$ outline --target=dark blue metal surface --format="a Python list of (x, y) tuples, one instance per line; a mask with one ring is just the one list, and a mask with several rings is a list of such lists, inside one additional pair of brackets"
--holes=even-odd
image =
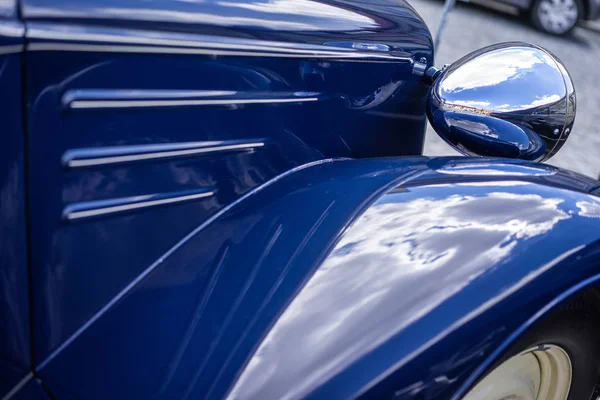
[[(387, 0), (377, 3), (307, 1), (299, 5), (292, 1), (243, 3), (208, 1), (48, 2), (23, 1), (22, 13), (28, 24), (27, 91), (30, 149), (31, 215), (37, 227), (32, 232), (32, 263), (36, 328), (35, 346), (36, 362), (42, 362), (116, 295), (178, 241), (224, 207), (257, 186), (298, 165), (330, 157), (362, 157), (421, 154), (425, 125), (424, 105), (427, 88), (413, 72), (413, 60), (425, 58), (427, 66), (432, 64), (431, 36), (423, 22), (408, 4)], [(189, 193), (211, 193), (191, 200)], [(224, 151), (220, 146), (246, 145)]]
[(413, 158), (321, 162), (287, 174), (217, 214), (158, 259), (143, 275), (124, 290), (40, 366), (40, 373), (53, 393), (67, 387), (74, 397), (220, 398), (229, 392), (231, 398), (279, 398), (283, 397), (344, 398), (361, 394), (410, 398), (448, 399), (520, 329), (557, 296), (598, 273), (600, 234), (594, 234), (600, 215), (600, 199), (588, 193), (599, 190), (597, 181), (544, 165), (504, 160), (452, 158), (433, 159)]
[(21, 379), (3, 398), (5, 400), (51, 400), (51, 399), (39, 380), (30, 372)]
[(0, 0), (0, 19), (8, 20), (12, 20), (16, 19), (17, 15), (17, 0)]
[[(0, 19), (0, 88), (3, 94), (0, 98), (0, 119), (2, 123), (2, 133), (0, 137), (0, 327), (0, 399), (30, 370), (31, 361), (30, 350), (28, 282), (26, 239), (25, 189), (24, 170), (24, 136), (22, 124), (22, 82), (21, 77), (23, 37), (23, 27), (15, 22)], [(0, 1), (0, 15), (13, 15), (4, 13), (6, 4)]]
[(419, 175), (390, 191), (367, 209), (344, 234), (332, 252), (269, 330), (239, 380), (230, 398), (280, 398), (284, 397), (349, 398), (361, 394), (369, 398), (391, 397), (395, 398), (450, 399), (476, 369), (481, 365), (517, 330), (557, 296), (589, 277), (598, 277), (600, 257), (600, 235), (594, 230), (600, 216), (600, 199), (578, 191), (596, 191), (599, 183), (583, 176), (577, 179), (548, 166), (488, 160), (433, 159), (427, 163), (432, 170)]
[[(411, 38), (404, 46), (413, 48), (415, 44), (421, 45), (424, 51), (430, 52), (430, 34), (421, 31), (424, 26), (419, 16), (406, 3), (383, 0), (372, 2), (345, 1), (285, 0), (277, 2), (261, 0), (250, 3), (242, 1), (188, 1), (166, 0), (150, 2), (142, 0), (98, 0), (88, 1), (68, 0), (64, 1), (48, 0), (23, 0), (22, 5), (22, 14), (27, 19), (82, 20), (93, 22), (124, 23), (134, 22), (138, 24), (161, 28), (175, 27), (178, 31), (184, 29), (198, 31), (209, 26), (211, 33), (221, 27), (224, 33), (230, 29), (241, 28), (254, 31), (272, 32), (276, 36), (288, 34), (299, 38), (313, 36), (314, 42), (323, 43), (319, 37), (325, 33), (326, 41), (353, 42), (357, 39), (347, 34), (354, 33), (359, 38), (367, 37), (376, 41), (389, 40), (389, 45), (394, 45), (400, 40), (407, 39), (406, 35), (411, 29), (421, 37), (411, 34)], [(376, 37), (372, 33), (379, 33)], [(248, 36), (253, 34), (247, 31)]]

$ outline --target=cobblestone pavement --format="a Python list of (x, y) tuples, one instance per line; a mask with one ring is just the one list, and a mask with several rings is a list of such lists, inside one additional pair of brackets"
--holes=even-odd
[[(488, 7), (472, 3), (458, 3), (450, 14), (436, 56), (435, 64), (439, 66), (451, 62), (476, 49), (499, 42), (514, 41), (522, 41), (534, 43), (547, 49), (563, 61), (570, 73), (575, 85), (577, 97), (577, 114), (572, 136), (557, 155), (547, 163), (569, 169), (597, 178), (600, 172), (600, 127), (598, 123), (600, 116), (600, 32), (590, 28), (577, 27), (570, 37), (554, 37), (537, 31), (529, 25), (525, 18), (495, 9), (490, 9), (489, 6), (499, 7), (498, 3), (487, 3)], [(407, 0), (420, 13), (434, 35), (437, 29), (443, 4), (443, 0)], [(458, 154), (441, 140), (429, 125), (427, 132), (425, 147), (425, 156)]]

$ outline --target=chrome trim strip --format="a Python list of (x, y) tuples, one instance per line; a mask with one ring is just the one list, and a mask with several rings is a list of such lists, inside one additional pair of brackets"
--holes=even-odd
[(412, 63), (412, 58), (406, 53), (377, 50), (360, 50), (335, 46), (280, 42), (236, 38), (142, 30), (128, 30), (113, 28), (84, 27), (73, 25), (62, 25), (59, 31), (54, 26), (41, 23), (32, 23), (27, 30), (27, 38), (52, 42), (29, 43), (28, 49), (34, 51), (76, 51), (171, 54), (200, 54), (220, 56), (279, 57), (286, 58), (308, 58), (347, 59), (361, 61), (406, 62)]
[(133, 108), (154, 107), (200, 106), (221, 105), (264, 104), (293, 103), (318, 101), (320, 93), (310, 92), (242, 92), (209, 90), (205, 91), (199, 90), (162, 90), (124, 89), (79, 89), (66, 92), (62, 99), (63, 106), (73, 109)]
[(224, 96), (234, 96), (238, 94), (238, 91), (213, 90), (170, 90), (128, 89), (74, 89), (66, 92), (62, 98), (62, 105), (69, 106), (73, 101), (82, 100), (121, 100), (125, 99), (129, 100), (180, 99), (187, 99)]
[(110, 165), (133, 162), (152, 160), (176, 158), (203, 155), (214, 153), (248, 151), (265, 146), (265, 142), (262, 138), (248, 141), (197, 142), (177, 143), (121, 146), (92, 148), (85, 148), (69, 150), (64, 154), (61, 161), (64, 167), (75, 168)]
[(410, 63), (412, 59), (405, 57), (399, 57), (391, 55), (372, 53), (360, 53), (356, 52), (348, 53), (344, 52), (334, 53), (325, 52), (325, 53), (315, 51), (301, 54), (294, 53), (290, 54), (286, 52), (265, 52), (235, 51), (212, 49), (194, 49), (178, 47), (131, 46), (125, 46), (63, 43), (31, 43), (27, 45), (27, 50), (34, 51), (69, 51), (92, 52), (125, 53), (173, 54), (187, 54), (221, 56), (252, 57), (300, 58), (324, 59), (337, 60), (345, 60), (361, 62), (394, 62), (399, 63), (403, 62)]
[(8, 45), (6, 46), (0, 46), (0, 55), (4, 55), (11, 54), (19, 53), (23, 51), (25, 47), (24, 45)]
[(68, 221), (75, 221), (93, 217), (109, 215), (121, 212), (130, 211), (162, 205), (177, 203), (213, 196), (215, 192), (203, 189), (202, 191), (159, 194), (142, 195), (115, 199), (84, 202), (73, 204), (66, 207), (63, 212), (63, 220)]
[(199, 106), (218, 105), (262, 104), (289, 103), (318, 101), (318, 98), (279, 99), (230, 99), (208, 100), (140, 100), (136, 101), (124, 100), (84, 100), (71, 102), (70, 108), (75, 109), (89, 109), (112, 108), (130, 108), (153, 107)]
[(33, 377), (33, 374), (34, 373), (30, 372), (24, 376), (3, 398), (2, 396), (2, 400), (9, 400), (19, 392)]
[(23, 23), (21, 22), (9, 21), (3, 20), (0, 24), (0, 36), (19, 38), (25, 36), (25, 29)]

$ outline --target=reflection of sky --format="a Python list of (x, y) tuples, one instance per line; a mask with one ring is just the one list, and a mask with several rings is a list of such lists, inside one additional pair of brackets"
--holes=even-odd
[(534, 192), (526, 182), (506, 182), (500, 187), (481, 189), (482, 183), (472, 186), (462, 182), (460, 191), (454, 184), (414, 189), (406, 193), (388, 194), (362, 216), (344, 236), (334, 250), (281, 317), (260, 346), (232, 392), (230, 397), (267, 398), (291, 398), (305, 395), (305, 391), (329, 378), (353, 361), (428, 313), (448, 298), (463, 288), (493, 265), (509, 257), (518, 243), (544, 234), (571, 215), (561, 209), (562, 198), (544, 198)]
[(441, 95), (448, 103), (465, 106), (478, 108), (490, 111), (510, 111), (521, 110), (554, 103), (564, 97), (566, 92), (561, 73), (555, 61), (543, 51), (532, 48), (498, 49), (474, 58), (447, 74), (440, 83), (439, 91)]
[(580, 201), (575, 204), (579, 209), (579, 215), (586, 217), (595, 218), (600, 218), (600, 203), (595, 199), (590, 198), (590, 201)]
[(490, 137), (495, 139), (499, 138), (499, 134), (491, 131), (493, 130), (489, 126), (484, 123), (470, 120), (467, 119), (451, 118), (452, 126), (458, 128), (463, 129), (468, 132), (477, 132), (477, 134)]
[[(524, 51), (520, 49), (495, 50), (480, 56), (466, 63), (453, 73), (444, 81), (443, 90), (454, 92), (486, 86), (494, 86), (509, 79), (515, 79), (526, 73), (536, 64), (540, 64), (545, 61), (548, 62), (549, 57), (538, 51)], [(540, 55), (545, 57), (541, 59)]]
[(327, 19), (351, 21), (360, 24), (366, 27), (371, 26), (376, 26), (371, 18), (355, 12), (323, 3), (310, 0), (270, 0), (266, 1), (256, 1), (252, 2), (244, 1), (221, 1), (216, 4), (225, 7), (236, 7), (242, 9), (263, 13), (310, 16), (323, 19)]
[(511, 111), (531, 108), (554, 103), (560, 100), (560, 96), (556, 94), (551, 95), (537, 96), (536, 99), (526, 104), (494, 104), (488, 101), (478, 101), (457, 99), (452, 102), (453, 104), (482, 109), (491, 110), (493, 104), (493, 109), (499, 111)]
[(56, 9), (50, 7), (50, 3), (43, 0), (33, 0), (27, 3), (27, 13), (34, 15), (59, 16), (65, 17), (85, 14), (92, 15), (96, 18), (125, 19), (132, 17), (144, 21), (152, 21), (254, 27), (266, 29), (315, 31), (315, 30), (338, 31), (349, 31), (376, 28), (380, 25), (371, 17), (339, 6), (311, 0), (274, 0), (228, 1), (178, 0), (133, 1), (107, 0), (87, 3), (76, 0), (63, 1)]
[(12, 17), (15, 15), (16, 5), (16, 0), (0, 0), (0, 15), (3, 17)]
[[(478, 163), (473, 162), (466, 164), (451, 164), (445, 165), (435, 170), (439, 173), (466, 176), (541, 176), (554, 175), (558, 172), (556, 168), (548, 165), (540, 164), (527, 164), (523, 163), (515, 164), (503, 164), (499, 162), (492, 165), (488, 163)], [(503, 182), (494, 182), (494, 186), (499, 186)], [(467, 185), (475, 185), (475, 183), (470, 183)], [(519, 184), (515, 182), (511, 184)]]

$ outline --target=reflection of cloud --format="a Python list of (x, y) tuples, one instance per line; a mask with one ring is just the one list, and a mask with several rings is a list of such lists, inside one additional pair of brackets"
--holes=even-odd
[(551, 95), (537, 96), (536, 99), (527, 104), (514, 105), (506, 104), (501, 105), (496, 107), (495, 109), (501, 111), (510, 111), (520, 109), (527, 109), (545, 105), (550, 105), (555, 103), (562, 98), (557, 94), (553, 94)]
[(564, 200), (556, 198), (545, 198), (539, 195), (495, 192), (478, 195), (458, 195), (456, 186), (419, 188), (412, 198), (408, 193), (389, 194), (365, 212), (344, 236), (330, 255), (280, 318), (259, 347), (231, 393), (231, 399), (240, 396), (251, 398), (292, 398), (304, 396), (307, 390), (325, 381), (349, 364), (425, 315), (500, 261), (507, 258), (519, 242), (544, 234), (560, 221), (570, 217), (558, 207)]
[(460, 106), (471, 107), (487, 111), (499, 113), (528, 110), (534, 108), (555, 104), (565, 98), (567, 91), (561, 70), (555, 60), (545, 52), (537, 48), (519, 47), (504, 47), (480, 54), (469, 60), (452, 68), (439, 80), (437, 94), (444, 103)]
[(480, 56), (464, 64), (459, 68), (447, 76), (442, 85), (442, 90), (446, 92), (458, 92), (463, 90), (490, 86), (494, 86), (505, 81), (515, 79), (521, 74), (527, 73), (532, 66), (539, 63), (547, 63), (554, 64), (548, 55), (536, 49), (529, 49), (520, 48), (516, 49), (499, 49)]
[(376, 27), (377, 25), (374, 20), (364, 15), (342, 8), (310, 0), (271, 0), (267, 1), (256, 1), (250, 2), (221, 1), (216, 4), (225, 7), (235, 7), (264, 13), (297, 15), (315, 17), (313, 18), (340, 20), (364, 24), (363, 27)]
[(108, 8), (101, 8), (102, 14), (116, 18), (123, 18), (124, 15), (136, 15), (136, 19), (148, 21), (161, 21), (165, 20), (186, 23), (201, 23), (228, 26), (258, 26), (271, 29), (298, 30), (311, 30), (316, 29), (312, 24), (294, 21), (274, 20), (266, 20), (257, 16), (256, 18), (236, 16), (225, 16), (214, 14), (184, 11), (153, 9), (140, 9)]
[[(342, 6), (335, 6), (309, 0), (255, 0), (251, 2), (229, 2), (223, 1), (216, 3), (200, 0), (178, 0), (179, 6), (168, 9), (161, 8), (163, 2), (146, 1), (142, 7), (136, 8), (129, 8), (118, 6), (113, 6), (112, 2), (107, 2), (99, 7), (83, 7), (77, 2), (77, 7), (54, 8), (50, 7), (35, 7), (35, 12), (46, 16), (79, 17), (90, 12), (99, 17), (117, 19), (123, 19), (130, 15), (135, 15), (136, 19), (143, 21), (163, 21), (194, 24), (205, 24), (227, 26), (248, 26), (276, 30), (305, 30), (352, 31), (379, 27), (378, 22), (366, 15), (347, 9)], [(248, 10), (242, 15), (234, 10), (225, 7), (238, 7)]]
[(577, 201), (576, 205), (580, 210), (579, 215), (581, 216), (595, 218), (600, 218), (600, 204), (596, 201)]
[[(557, 172), (556, 168), (547, 165), (537, 164), (539, 165), (513, 164), (502, 164), (500, 169), (500, 164), (496, 163), (495, 168), (485, 163), (470, 163), (466, 164), (447, 165), (437, 169), (437, 172), (445, 174), (455, 174), (465, 176), (540, 176), (553, 175)], [(497, 182), (492, 182), (492, 186), (497, 186)]]

